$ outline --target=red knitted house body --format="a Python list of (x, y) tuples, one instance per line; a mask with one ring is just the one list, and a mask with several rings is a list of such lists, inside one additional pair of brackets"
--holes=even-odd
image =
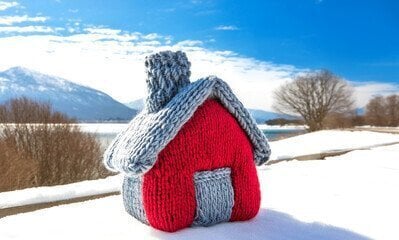
[(231, 168), (231, 179), (234, 192), (234, 205), (231, 216), (229, 221), (239, 221), (251, 219), (256, 215), (260, 207), (260, 188), (254, 161), (253, 147), (246, 133), (234, 117), (217, 100), (209, 99), (199, 107), (191, 118), (180, 130), (175, 138), (161, 151), (155, 164), (144, 176), (142, 192), (144, 208), (149, 224), (158, 229), (171, 232), (192, 225), (196, 214), (196, 202), (193, 176), (195, 172), (211, 170), (226, 167)]

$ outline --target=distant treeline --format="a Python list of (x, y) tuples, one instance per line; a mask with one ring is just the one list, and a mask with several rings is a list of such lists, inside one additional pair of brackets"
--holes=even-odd
[[(383, 96), (376, 96), (369, 100), (365, 108), (365, 114), (360, 114), (354, 110), (350, 112), (342, 113), (329, 113), (325, 118), (322, 125), (327, 129), (338, 128), (346, 128), (350, 127), (366, 125), (377, 126), (386, 126), (395, 127), (399, 126), (399, 95), (393, 94), (395, 95)], [(303, 125), (307, 123), (301, 118), (295, 119), (278, 118), (267, 120), (265, 123), (269, 125)]]
[(387, 97), (379, 96), (374, 97), (370, 100), (366, 107), (365, 120), (366, 125), (380, 126), (389, 126), (393, 127), (395, 126), (399, 126), (399, 95), (395, 95), (385, 96)]
[(274, 118), (276, 119), (271, 119), (264, 122), (268, 125), (303, 125), (306, 123), (303, 120), (299, 119), (294, 119), (278, 118)]

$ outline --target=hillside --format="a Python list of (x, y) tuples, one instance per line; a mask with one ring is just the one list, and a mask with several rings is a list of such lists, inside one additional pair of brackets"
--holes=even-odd
[(124, 104), (130, 108), (135, 109), (139, 111), (143, 109), (144, 107), (144, 99), (140, 98), (141, 99), (138, 99)]
[(0, 104), (12, 98), (24, 96), (36, 100), (50, 102), (55, 110), (65, 113), (82, 121), (97, 121), (120, 120), (129, 120), (135, 115), (137, 111), (127, 107), (106, 94), (100, 91), (74, 83), (58, 77), (46, 75), (32, 70), (21, 67), (14, 67), (0, 73)]

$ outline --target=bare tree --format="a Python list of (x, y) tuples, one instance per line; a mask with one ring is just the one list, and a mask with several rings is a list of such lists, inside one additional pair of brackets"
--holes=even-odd
[(49, 103), (44, 103), (36, 102), (26, 98), (17, 98), (10, 101), (0, 106), (0, 166), (6, 167), (0, 176), (0, 191), (11, 190), (26, 187), (64, 184), (84, 180), (95, 179), (109, 175), (109, 173), (103, 166), (101, 159), (102, 152), (101, 147), (94, 135), (82, 132), (74, 120), (59, 112), (53, 111)]
[(387, 125), (390, 126), (398, 126), (399, 124), (399, 95), (391, 95), (386, 97), (386, 111)]
[(399, 95), (391, 95), (386, 97), (380, 96), (376, 96), (371, 99), (368, 103), (366, 107), (365, 119), (367, 124), (377, 126), (399, 126)]
[(385, 113), (384, 104), (385, 106), (384, 99), (382, 96), (376, 96), (369, 101), (366, 107), (366, 112), (365, 114), (366, 122), (371, 125), (380, 126), (386, 125)]
[(323, 127), (329, 129), (345, 128), (349, 128), (355, 125), (354, 120), (356, 117), (355, 111), (349, 111), (347, 112), (341, 113), (333, 112), (328, 114), (323, 122)]
[(287, 114), (300, 115), (308, 126), (308, 131), (314, 131), (322, 129), (324, 127), (323, 123), (327, 116), (332, 113), (344, 113), (352, 111), (354, 102), (352, 88), (343, 80), (326, 70), (322, 70), (297, 77), (291, 82), (285, 84), (274, 92), (274, 108), (281, 113)]

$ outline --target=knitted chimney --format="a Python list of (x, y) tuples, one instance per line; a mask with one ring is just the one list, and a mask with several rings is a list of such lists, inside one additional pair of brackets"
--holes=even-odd
[(174, 97), (179, 90), (189, 84), (190, 70), (190, 64), (185, 53), (180, 51), (175, 52), (169, 51), (163, 51), (146, 57), (145, 64), (147, 77), (146, 81), (147, 85), (148, 93), (145, 106), (148, 112), (156, 112), (162, 108), (167, 102)]

